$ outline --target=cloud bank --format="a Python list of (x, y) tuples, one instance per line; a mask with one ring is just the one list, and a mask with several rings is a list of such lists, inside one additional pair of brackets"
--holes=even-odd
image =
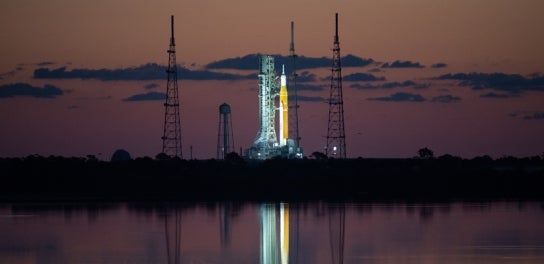
[[(259, 66), (259, 60), (260, 54), (249, 54), (242, 57), (231, 58), (215, 61), (206, 65), (205, 69), (226, 69), (249, 70), (258, 70)], [(296, 59), (296, 69), (303, 69), (328, 68), (332, 67), (332, 59), (325, 57), (312, 57), (298, 56)], [(374, 59), (366, 59), (351, 55), (347, 55), (341, 58), (342, 67), (363, 67), (374, 63)], [(292, 64), (292, 58), (288, 56), (284, 56), (277, 54), (272, 55), (273, 56), (277, 67), (281, 69), (282, 64), (286, 65), (286, 71)]]
[(348, 87), (358, 89), (392, 89), (396, 88), (409, 87), (411, 86), (418, 89), (426, 88), (429, 86), (426, 84), (420, 84), (413, 82), (415, 81), (408, 80), (407, 81), (401, 82), (387, 82), (380, 84), (372, 84), (368, 83), (362, 84), (358, 83), (352, 84)]
[(316, 80), (316, 75), (307, 71), (303, 71), (303, 72), (299, 74), (297, 72), (297, 76), (296, 81), (297, 83), (302, 82), (312, 82)]
[(425, 67), (418, 62), (404, 61), (395, 60), (397, 61), (395, 61), (391, 63), (385, 63), (380, 67), (385, 68), (421, 68)]
[[(167, 75), (166, 71), (167, 67), (153, 63), (149, 63), (142, 66), (119, 69), (78, 69), (68, 70), (64, 67), (51, 70), (47, 68), (39, 68), (34, 71), (34, 78), (39, 79), (95, 79), (107, 81), (114, 80), (151, 80), (166, 79)], [(253, 79), (257, 77), (253, 74), (249, 75), (242, 75), (223, 73), (208, 71), (193, 71), (178, 65), (177, 70), (179, 79), (192, 80), (230, 80)]]
[(152, 83), (145, 85), (144, 88), (149, 90), (154, 89), (159, 87), (160, 86), (156, 83)]
[(488, 93), (480, 95), (481, 98), (496, 98), (503, 99), (515, 97), (519, 97), (520, 96), (519, 94), (505, 93), (499, 93), (492, 92)]
[(433, 64), (432, 63), (431, 68), (443, 68), (447, 67), (447, 64), (443, 63), (435, 63), (437, 64)]
[(122, 100), (125, 101), (129, 102), (140, 101), (151, 101), (164, 100), (166, 99), (166, 95), (165, 93), (157, 92), (150, 92), (142, 94), (137, 94), (124, 99)]
[(528, 120), (544, 120), (544, 112), (534, 112), (534, 113), (527, 115), (524, 116), (523, 119)]
[(433, 97), (431, 100), (431, 102), (445, 103), (449, 103), (458, 102), (462, 100), (460, 97), (458, 97), (450, 95), (441, 95), (439, 96)]
[[(450, 73), (434, 78), (440, 80), (458, 80), (460, 86), (465, 86), (470, 87), (475, 90), (491, 89), (512, 94), (519, 94), (526, 91), (544, 91), (544, 76), (540, 75), (535, 75), (527, 77), (517, 74), (493, 73), (458, 73), (452, 74)], [(497, 98), (502, 96), (496, 94), (486, 94), (488, 95), (483, 97), (493, 97)]]
[[(368, 82), (375, 81), (385, 81), (385, 77), (377, 77), (371, 74), (363, 73), (354, 73), (342, 77), (342, 80), (345, 81), (349, 81), (353, 82), (358, 81)], [(326, 79), (330, 79), (332, 77), (330, 76)]]
[(423, 102), (427, 100), (422, 96), (418, 94), (408, 93), (403, 92), (399, 92), (389, 96), (383, 97), (368, 98), (367, 100), (375, 101), (394, 102)]
[(18, 96), (34, 97), (39, 98), (54, 98), (64, 94), (63, 90), (55, 86), (46, 84), (44, 87), (36, 87), (26, 83), (16, 83), (10, 84), (0, 86), (0, 98), (10, 98)]

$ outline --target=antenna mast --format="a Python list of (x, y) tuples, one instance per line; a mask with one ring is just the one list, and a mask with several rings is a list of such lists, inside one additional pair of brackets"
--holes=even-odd
[(166, 100), (164, 104), (165, 108), (164, 125), (164, 129), (162, 139), (163, 140), (162, 153), (163, 153), (171, 157), (176, 157), (183, 158), (182, 153), (181, 135), (180, 114), (180, 108), (178, 92), (176, 58), (174, 32), (174, 17), (172, 14), (171, 19), (171, 33), (170, 46), (167, 52), (169, 55), (169, 62), (167, 72), (167, 85)]
[(300, 142), (301, 138), (299, 132), (299, 127), (298, 108), (299, 110), (298, 97), (296, 83), (297, 74), (296, 71), (296, 60), (297, 56), (295, 52), (294, 35), (294, 23), (295, 22), (291, 21), (291, 33), (290, 52), (290, 56), (292, 59), (292, 66), (293, 70), (292, 77), (292, 86), (294, 98), (294, 119), (293, 117), (294, 123), (294, 132), (296, 148), (296, 153), (298, 156), (299, 152), (302, 156), (302, 150), (300, 146)]
[(328, 126), (327, 141), (325, 150), (325, 154), (330, 157), (341, 158), (346, 158), (346, 145), (345, 140), (344, 115), (342, 89), (342, 83), (340, 51), (338, 32), (338, 12), (335, 15), (335, 30), (333, 54), (333, 59), (331, 81), (329, 103), (329, 113)]

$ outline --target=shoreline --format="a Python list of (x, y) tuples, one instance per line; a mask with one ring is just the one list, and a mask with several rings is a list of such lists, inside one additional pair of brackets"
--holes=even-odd
[(412, 158), (402, 159), (351, 159), (293, 160), (275, 159), (256, 162), (239, 159), (229, 160), (183, 160), (179, 159), (161, 160), (146, 158), (115, 162), (106, 162), (82, 158), (46, 157), (26, 158), (0, 158), (1, 177), (0, 201), (81, 200), (90, 199), (124, 201), (158, 201), (162, 200), (193, 201), (197, 200), (214, 201), (308, 201), (325, 200), (336, 201), (409, 200), (429, 201), (522, 199), (520, 200), (544, 200), (544, 161), (540, 158), (508, 158), (493, 160), (489, 158), (464, 159), (452, 157), (427, 159)]

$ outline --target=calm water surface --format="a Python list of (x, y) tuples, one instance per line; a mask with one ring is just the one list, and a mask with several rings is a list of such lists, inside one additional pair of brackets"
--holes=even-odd
[(107, 204), (86, 203), (0, 204), (0, 263), (202, 263), (247, 264), (268, 263), (277, 264), (366, 263), (544, 263), (544, 202), (504, 202), (425, 204), (391, 203), (233, 203), (133, 203)]

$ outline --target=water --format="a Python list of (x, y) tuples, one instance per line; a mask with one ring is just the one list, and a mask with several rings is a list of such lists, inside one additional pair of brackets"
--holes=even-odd
[(298, 203), (225, 203), (40, 203), (0, 204), (0, 263), (223, 263), (227, 264), (288, 263), (296, 264), (347, 263), (544, 263), (544, 202), (499, 202), (422, 204), (400, 203), (330, 203), (320, 202)]

